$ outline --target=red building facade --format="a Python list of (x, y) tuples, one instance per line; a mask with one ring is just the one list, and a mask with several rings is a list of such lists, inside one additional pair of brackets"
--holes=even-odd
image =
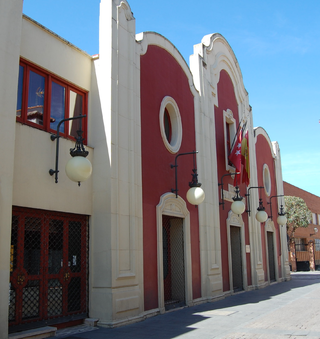
[[(277, 215), (283, 200), (283, 187), (279, 145), (271, 140), (263, 128), (253, 126), (253, 113), (236, 56), (225, 38), (219, 34), (207, 35), (196, 45), (189, 66), (174, 45), (160, 34), (151, 32), (136, 34), (134, 16), (127, 0), (100, 0), (100, 40), (99, 55), (91, 57), (29, 18), (21, 16), (22, 0), (6, 3), (0, 17), (6, 27), (5, 32), (13, 32), (17, 44), (12, 44), (10, 33), (0, 36), (2, 46), (8, 46), (0, 51), (0, 60), (6, 60), (0, 80), (0, 88), (8, 94), (1, 113), (8, 123), (2, 137), (6, 146), (5, 158), (6, 170), (0, 172), (3, 194), (0, 217), (1, 247), (0, 306), (0, 337), (7, 338), (8, 327), (13, 332), (49, 324), (54, 326), (90, 318), (99, 319), (99, 325), (117, 326), (146, 318), (172, 309), (220, 299), (237, 292), (265, 287), (273, 281), (281, 282), (290, 279), (285, 227), (277, 224)], [(59, 182), (49, 175), (55, 153), (55, 145), (49, 133), (55, 131), (49, 123), (76, 112), (80, 106), (87, 117), (83, 125), (85, 140), (93, 170), (90, 178), (80, 186), (68, 179), (62, 168), (70, 159), (69, 151), (74, 145), (73, 130), (63, 133), (60, 139)], [(52, 116), (46, 111), (45, 129), (41, 124), (42, 115), (38, 112), (35, 121), (26, 122), (28, 108), (25, 102), (26, 92), (16, 97), (17, 88), (27, 88), (19, 79), (20, 64), (47, 76), (49, 99), (44, 98), (44, 109), (60, 107)], [(229, 158), (235, 142), (246, 162), (238, 168)], [(39, 274), (31, 274), (23, 263), (42, 261)], [(197, 202), (189, 203), (190, 184), (192, 192), (200, 191)], [(263, 222), (255, 218), (263, 206), (266, 212)], [(243, 209), (237, 212), (233, 207), (237, 196)], [(32, 96), (41, 98), (43, 90), (38, 86)], [(32, 210), (35, 218), (44, 222), (30, 223)], [(58, 84), (60, 96), (50, 92)], [(235, 172), (240, 170), (242, 174), (235, 181)], [(244, 168), (250, 180), (243, 180)], [(27, 256), (41, 258), (27, 261)], [(22, 105), (24, 118), (19, 116)], [(239, 132), (246, 143), (240, 142)]]

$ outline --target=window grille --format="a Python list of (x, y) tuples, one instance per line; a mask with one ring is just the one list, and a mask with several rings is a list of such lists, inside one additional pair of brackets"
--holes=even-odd
[(295, 247), (296, 251), (307, 251), (306, 239), (299, 238), (295, 238)]

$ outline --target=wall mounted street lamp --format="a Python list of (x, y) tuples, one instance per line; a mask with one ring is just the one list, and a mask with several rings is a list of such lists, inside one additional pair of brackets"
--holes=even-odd
[(280, 212), (278, 212), (277, 223), (282, 226), (286, 224), (287, 223), (287, 219), (285, 215), (288, 214), (284, 212), (284, 208), (283, 205), (281, 205), (280, 210)]
[(265, 211), (265, 206), (264, 208), (262, 200), (260, 197), (259, 202), (259, 207), (257, 208), (258, 212), (256, 213), (256, 217), (257, 221), (261, 223), (266, 222), (268, 218), (268, 214)]
[[(265, 213), (265, 208), (263, 205), (262, 199), (260, 197), (259, 202), (259, 206), (257, 209), (258, 213), (257, 211), (255, 218), (256, 216), (257, 221), (261, 223), (265, 222), (268, 218), (268, 216), (266, 212)], [(248, 209), (245, 211), (249, 213), (249, 217), (251, 212), (250, 205), (250, 190), (253, 189), (260, 189), (265, 187), (263, 186), (259, 186), (257, 187), (252, 187), (248, 188), (248, 193), (246, 194), (248, 203)]]
[[(242, 200), (243, 198), (240, 194), (240, 190), (238, 186), (235, 187), (235, 191), (236, 195), (231, 199), (233, 199), (233, 203), (231, 204), (231, 208), (232, 212), (239, 215), (243, 213), (245, 210), (245, 205)], [(224, 205), (225, 203), (224, 198), (223, 179), (225, 176), (229, 176), (237, 174), (239, 174), (238, 172), (236, 173), (230, 173), (224, 174), (221, 178), (221, 182), (217, 184), (219, 185), (217, 186), (221, 186), (221, 202), (219, 202), (219, 205), (222, 205), (223, 211), (224, 209)]]
[(236, 186), (235, 189), (236, 197), (235, 195), (232, 199), (234, 200), (232, 204), (231, 205), (231, 209), (233, 213), (240, 215), (245, 211), (245, 205), (242, 200), (243, 198), (240, 194), (240, 190), (238, 186)]
[[(65, 169), (66, 173), (70, 180), (77, 182), (80, 187), (80, 182), (87, 180), (91, 176), (92, 170), (92, 166), (90, 161), (86, 158), (89, 152), (85, 150), (83, 143), (83, 139), (82, 134), (83, 134), (81, 121), (80, 119), (80, 127), (77, 132), (76, 143), (74, 148), (69, 150), (72, 157), (68, 162)], [(79, 116), (63, 119), (58, 123), (57, 130), (57, 135), (51, 134), (50, 138), (53, 141), (57, 139), (56, 144), (55, 170), (51, 169), (50, 168), (49, 173), (52, 177), (55, 173), (55, 183), (58, 183), (58, 175), (59, 171), (58, 167), (59, 161), (59, 141), (60, 137), (59, 132), (61, 124), (67, 121), (79, 119), (86, 117), (86, 115), (81, 115)]]
[(318, 228), (316, 227), (314, 227), (314, 233), (310, 234), (310, 236), (312, 236), (316, 234), (317, 232), (318, 234)]
[[(287, 222), (287, 218), (285, 216), (286, 212), (285, 214), (283, 210), (283, 205), (281, 205), (280, 210), (280, 212), (278, 214), (277, 222), (279, 225), (283, 225)], [(276, 195), (271, 197), (270, 196), (270, 201), (266, 203), (269, 204), (270, 204), (270, 217), (271, 221), (273, 219), (272, 210), (272, 198), (278, 197), (282, 197), (285, 195)], [(278, 222), (280, 221), (281, 223)], [(282, 218), (279, 218), (280, 217)]]
[(197, 170), (195, 162), (195, 154), (199, 152), (197, 151), (192, 151), (194, 152), (181, 153), (175, 156), (175, 163), (173, 166), (171, 163), (171, 168), (175, 168), (175, 189), (171, 189), (172, 193), (176, 193), (176, 199), (178, 196), (178, 183), (177, 166), (178, 168), (177, 161), (178, 157), (181, 156), (186, 155), (193, 154), (194, 163), (194, 167), (192, 171), (192, 180), (189, 184), (190, 188), (187, 193), (186, 197), (189, 203), (193, 205), (197, 205), (201, 204), (204, 200), (205, 198), (205, 194), (202, 188), (201, 187), (202, 184), (198, 182), (198, 177)]

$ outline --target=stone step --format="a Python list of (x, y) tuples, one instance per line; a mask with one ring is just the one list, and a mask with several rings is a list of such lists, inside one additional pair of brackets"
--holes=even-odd
[(35, 329), (20, 332), (9, 334), (9, 339), (25, 339), (23, 338), (32, 339), (40, 339), (50, 337), (54, 337), (56, 334), (57, 328), (48, 326), (47, 327), (43, 327)]

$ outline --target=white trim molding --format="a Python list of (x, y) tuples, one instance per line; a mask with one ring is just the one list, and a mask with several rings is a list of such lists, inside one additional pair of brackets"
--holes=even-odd
[(267, 236), (267, 232), (271, 232), (273, 235), (273, 240), (274, 258), (275, 276), (275, 280), (279, 282), (279, 275), (278, 262), (277, 257), (278, 259), (278, 254), (277, 247), (278, 249), (276, 235), (277, 233), (275, 228), (274, 223), (271, 219), (268, 219), (265, 224), (265, 236), (266, 256), (267, 268), (268, 277), (268, 281), (270, 285), (270, 276), (269, 261), (268, 242)]

